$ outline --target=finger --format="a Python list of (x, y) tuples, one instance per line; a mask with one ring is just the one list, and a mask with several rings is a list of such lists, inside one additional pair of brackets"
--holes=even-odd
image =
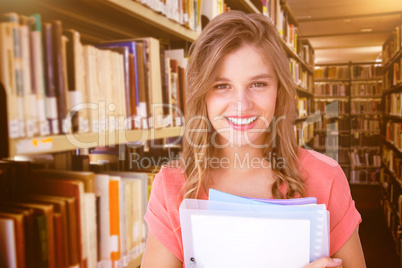
[(341, 266), (342, 262), (342, 260), (341, 259), (333, 258), (323, 257), (305, 266), (304, 268), (319, 268), (332, 267), (336, 267)]

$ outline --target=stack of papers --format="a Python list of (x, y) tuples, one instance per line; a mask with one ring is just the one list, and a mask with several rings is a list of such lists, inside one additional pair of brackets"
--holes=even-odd
[(213, 268), (232, 267), (250, 267), (294, 268), (301, 267), (324, 256), (329, 256), (329, 213), (326, 209), (325, 204), (317, 204), (316, 198), (311, 197), (294, 199), (256, 199), (237, 196), (210, 189), (209, 194), (209, 200), (184, 199), (180, 207), (180, 217), (183, 241), (185, 267)]

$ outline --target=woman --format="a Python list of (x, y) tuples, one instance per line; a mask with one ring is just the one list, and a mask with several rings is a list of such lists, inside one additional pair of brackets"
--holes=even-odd
[(330, 251), (331, 258), (325, 257), (305, 266), (306, 268), (319, 267), (366, 267), (357, 229), (361, 218), (354, 205), (347, 180), (340, 166), (333, 160), (316, 152), (303, 149), (297, 146), (293, 128), (295, 113), (294, 97), (295, 93), (294, 82), (289, 70), (288, 60), (282, 48), (282, 41), (275, 28), (265, 16), (231, 11), (218, 16), (211, 21), (191, 47), (187, 72), (187, 90), (186, 133), (184, 138), (183, 161), (163, 167), (155, 178), (147, 212), (145, 217), (150, 231), (143, 259), (142, 267), (183, 267), (183, 250), (178, 208), (183, 198), (208, 199), (207, 193), (210, 188), (241, 196), (260, 198), (293, 198), (311, 196), (317, 197), (317, 203), (325, 203), (330, 212), (331, 238)]

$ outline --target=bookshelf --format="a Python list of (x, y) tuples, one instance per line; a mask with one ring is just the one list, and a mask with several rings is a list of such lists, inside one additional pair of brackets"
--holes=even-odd
[(402, 100), (402, 84), (401, 65), (402, 61), (401, 36), (401, 25), (398, 25), (389, 36), (383, 46), (383, 60), (384, 64), (383, 71), (384, 90), (382, 94), (382, 108), (383, 116), (381, 122), (381, 136), (382, 144), (381, 149), (382, 159), (381, 178), (380, 176), (382, 197), (381, 203), (387, 223), (395, 242), (397, 254), (401, 259), (402, 247), (402, 241), (401, 230), (402, 220), (401, 216), (402, 208), (402, 116), (401, 108)]
[[(41, 0), (33, 1), (23, 0), (21, 1), (4, 1), (0, 3), (1, 13), (14, 12), (25, 15), (40, 13), (42, 22), (48, 23), (57, 20), (61, 21), (64, 29), (74, 29), (79, 33), (83, 46), (89, 46), (105, 41), (129, 39), (143, 37), (152, 37), (159, 41), (161, 49), (183, 49), (185, 55), (191, 44), (199, 34), (199, 29), (190, 26), (183, 17), (177, 18), (159, 5), (150, 4), (165, 1), (97, 0), (63, 0), (55, 2), (50, 0)], [(92, 149), (96, 147), (111, 147), (121, 144), (162, 139), (174, 138), (183, 134), (183, 126), (173, 124), (169, 127), (141, 129), (93, 131), (84, 133), (37, 135), (5, 139), (0, 146), (9, 149), (1, 156), (13, 158), (22, 155), (34, 156), (38, 155), (65, 155), (65, 159), (70, 159), (71, 155), (84, 157), (88, 155), (77, 155), (77, 149)], [(272, 22), (276, 25), (283, 38), (283, 46), (291, 62), (290, 66), (296, 87), (297, 119), (295, 129), (298, 139), (299, 145), (311, 144), (313, 138), (314, 124), (309, 124), (307, 128), (302, 127), (312, 113), (310, 104), (313, 100), (314, 74), (314, 51), (308, 40), (299, 38), (297, 28), (297, 22), (285, 0), (269, 1), (276, 7), (269, 10)], [(243, 0), (226, 0), (225, 4), (231, 9), (237, 9), (249, 13), (264, 13), (266, 9), (262, 5), (261, 1)], [(138, 256), (128, 261), (119, 260), (122, 267), (140, 267), (142, 254)], [(152, 184), (152, 175), (149, 175), (148, 184)], [(12, 167), (14, 174), (18, 168)], [(12, 177), (15, 183), (20, 182)]]
[[(376, 63), (366, 63), (350, 62), (337, 64), (317, 65), (315, 72), (315, 111), (319, 111), (322, 115), (322, 121), (316, 123), (314, 148), (320, 151), (325, 151), (327, 155), (338, 161), (349, 179), (349, 183), (354, 185), (365, 184), (378, 184), (380, 147), (379, 138), (379, 121), (381, 113), (380, 107), (382, 90), (381, 67)], [(339, 149), (328, 150), (329, 145)]]

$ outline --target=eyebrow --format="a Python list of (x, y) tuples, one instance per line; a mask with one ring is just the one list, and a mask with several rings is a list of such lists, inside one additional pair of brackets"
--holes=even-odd
[[(263, 74), (260, 74), (250, 77), (250, 80), (267, 79), (273, 79), (274, 77), (273, 75), (265, 73), (261, 73)], [(228, 81), (226, 82), (230, 81), (230, 79), (222, 77), (218, 77), (215, 79), (215, 83), (217, 81)]]

